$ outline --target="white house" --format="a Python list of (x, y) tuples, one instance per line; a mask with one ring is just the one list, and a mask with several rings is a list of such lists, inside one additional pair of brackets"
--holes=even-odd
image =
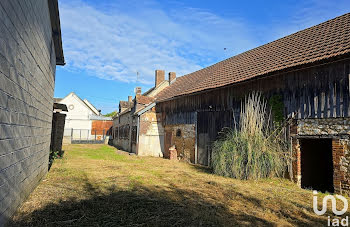
[(66, 113), (65, 130), (65, 136), (71, 136), (76, 139), (89, 139), (93, 135), (92, 130), (92, 124), (94, 120), (112, 120), (111, 118), (102, 116), (99, 110), (94, 107), (89, 101), (85, 99), (83, 100), (73, 92), (72, 92), (63, 98), (56, 98), (55, 101), (57, 103), (64, 104), (68, 107), (68, 112)]

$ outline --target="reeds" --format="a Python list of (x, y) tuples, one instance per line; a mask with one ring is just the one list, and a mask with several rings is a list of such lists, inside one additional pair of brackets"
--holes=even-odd
[(227, 130), (214, 144), (212, 158), (212, 165), (214, 173), (224, 176), (240, 179), (256, 179), (282, 176), (287, 168), (288, 160), (288, 149), (285, 142), (281, 140), (279, 135), (281, 131), (281, 128), (274, 129), (270, 120), (271, 115), (266, 102), (262, 97), (260, 93), (252, 93), (246, 97), (241, 109), (239, 124), (235, 130)]

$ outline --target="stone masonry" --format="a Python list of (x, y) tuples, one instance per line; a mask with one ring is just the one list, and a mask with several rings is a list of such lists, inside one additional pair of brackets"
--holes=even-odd
[(298, 132), (298, 135), (350, 135), (350, 118), (328, 118), (326, 119), (304, 119), (298, 120), (298, 124), (297, 128)]
[(51, 129), (56, 60), (48, 3), (48, 0), (0, 0), (0, 7), (0, 226), (3, 226), (6, 221), (16, 210), (47, 172), (48, 165)]
[(175, 125), (169, 125), (165, 126), (165, 130), (167, 131), (171, 131), (172, 133), (172, 144), (170, 145), (174, 145), (177, 152), (177, 155), (179, 159), (187, 162), (195, 163), (195, 149), (196, 137), (195, 124), (179, 124)]
[(301, 119), (294, 123), (294, 124), (291, 128), (292, 142), (293, 160), (292, 164), (293, 174), (293, 180), (301, 186), (301, 152), (298, 138), (304, 138), (305, 136), (321, 137), (332, 138), (332, 147), (333, 169), (333, 178), (334, 192), (340, 194), (345, 194), (350, 195), (350, 168), (349, 164), (350, 160), (350, 142), (349, 138), (350, 132), (350, 118), (329, 118), (327, 119)]

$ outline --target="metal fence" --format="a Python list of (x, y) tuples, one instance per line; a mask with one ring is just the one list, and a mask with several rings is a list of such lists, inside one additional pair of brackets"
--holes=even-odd
[(104, 143), (106, 138), (109, 134), (108, 130), (98, 130), (78, 129), (65, 129), (64, 132), (64, 136), (65, 140), (70, 140), (72, 144), (76, 144), (95, 143)]

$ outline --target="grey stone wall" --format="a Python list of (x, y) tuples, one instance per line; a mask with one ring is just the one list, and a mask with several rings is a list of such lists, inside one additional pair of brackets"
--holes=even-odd
[(2, 226), (35, 187), (47, 172), (50, 141), (55, 73), (56, 58), (52, 38), (52, 31), (47, 0), (0, 0), (0, 7), (0, 226)]
[(300, 135), (350, 135), (350, 118), (328, 118), (324, 119), (302, 119), (298, 120), (297, 130), (297, 134)]
[[(350, 118), (329, 118), (325, 119), (301, 119), (297, 120), (296, 129), (293, 133), (294, 135), (303, 136), (319, 136), (332, 137), (332, 147), (333, 169), (333, 181), (335, 193), (350, 195), (350, 132)], [(294, 160), (293, 165), (293, 171), (294, 179), (300, 186), (301, 182), (301, 158), (300, 147), (298, 139), (293, 139)]]

